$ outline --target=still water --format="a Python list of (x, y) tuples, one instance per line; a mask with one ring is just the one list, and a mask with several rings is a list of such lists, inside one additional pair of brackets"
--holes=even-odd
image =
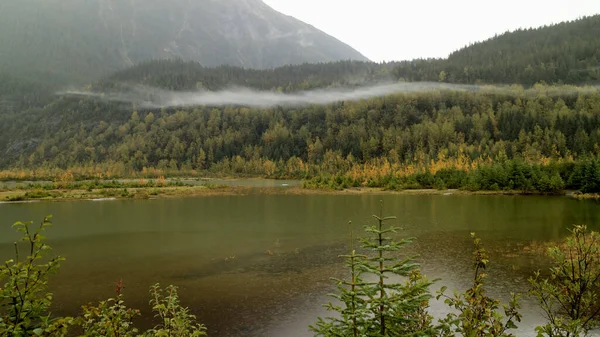
[[(15, 221), (41, 220), (45, 215), (53, 214), (54, 225), (47, 233), (54, 252), (66, 257), (60, 273), (54, 277), (51, 285), (55, 295), (55, 313), (76, 315), (81, 304), (114, 296), (115, 283), (123, 279), (127, 304), (142, 310), (146, 318), (138, 320), (140, 326), (152, 325), (148, 304), (148, 287), (156, 282), (179, 285), (182, 301), (208, 326), (210, 336), (311, 336), (306, 326), (325, 313), (321, 306), (332, 287), (330, 276), (344, 276), (343, 264), (337, 256), (347, 252), (350, 224), (359, 234), (362, 226), (372, 221), (371, 214), (378, 212), (381, 200), (384, 204), (385, 215), (398, 215), (397, 224), (406, 228), (401, 234), (417, 238), (410, 249), (419, 255), (425, 275), (442, 279), (433, 286), (434, 291), (446, 284), (450, 289), (467, 289), (472, 279), (470, 231), (477, 232), (490, 252), (489, 286), (491, 295), (507, 298), (510, 292), (527, 292), (527, 278), (534, 270), (545, 267), (545, 260), (531, 245), (559, 239), (567, 234), (566, 227), (575, 224), (586, 224), (593, 229), (600, 230), (600, 204), (588, 201), (578, 201), (564, 197), (510, 196), (420, 195), (255, 195), (246, 196), (218, 196), (178, 199), (58, 202), (18, 204), (0, 204), (0, 260), (11, 258), (12, 244), (16, 237), (10, 226)], [(518, 335), (527, 337), (542, 319), (533, 302), (525, 297), (523, 301), (524, 320)], [(433, 302), (431, 310), (436, 316), (448, 312), (442, 303)]]

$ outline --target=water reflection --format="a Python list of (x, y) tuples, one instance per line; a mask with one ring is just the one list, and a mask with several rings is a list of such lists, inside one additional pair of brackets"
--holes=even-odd
[[(584, 223), (594, 229), (600, 228), (600, 213), (597, 203), (557, 197), (482, 196), (407, 196), (387, 195), (267, 195), (202, 197), (185, 199), (131, 200), (104, 202), (71, 202), (0, 205), (0, 257), (9, 257), (15, 236), (9, 225), (18, 220), (38, 220), (49, 213), (54, 215), (55, 225), (49, 233), (54, 250), (67, 258), (60, 273), (53, 279), (57, 314), (77, 314), (80, 304), (113, 296), (114, 283), (121, 278), (125, 281), (128, 304), (149, 313), (146, 293), (153, 282), (181, 286), (182, 299), (209, 328), (212, 336), (311, 336), (305, 326), (323, 312), (324, 295), (331, 289), (330, 275), (344, 276), (344, 269), (337, 256), (348, 251), (348, 220), (352, 221), (355, 230), (372, 221), (371, 214), (379, 212), (380, 200), (384, 201), (386, 214), (399, 216), (397, 224), (406, 228), (402, 235), (416, 236), (418, 240), (411, 249), (420, 255), (424, 271), (430, 278), (443, 278), (433, 289), (445, 284), (451, 289), (468, 287), (472, 276), (470, 231), (476, 231), (491, 252), (490, 283), (491, 294), (506, 298), (511, 291), (526, 291), (526, 279), (533, 270), (543, 267), (544, 259), (523, 249), (529, 242), (556, 240), (567, 234), (566, 226)], [(525, 336), (541, 319), (532, 302), (524, 300), (525, 320), (521, 334)], [(434, 302), (431, 310), (440, 316), (447, 308)], [(150, 325), (148, 317), (141, 325)]]

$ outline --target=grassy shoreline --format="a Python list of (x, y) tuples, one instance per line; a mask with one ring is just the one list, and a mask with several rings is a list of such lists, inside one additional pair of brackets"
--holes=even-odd
[(14, 202), (47, 201), (65, 201), (88, 200), (136, 199), (138, 200), (149, 199), (179, 197), (210, 196), (219, 195), (233, 195), (246, 193), (246, 188), (232, 188), (224, 186), (169, 186), (165, 187), (146, 187), (124, 188), (82, 189), (54, 189), (50, 190), (34, 189), (18, 189), (0, 191), (0, 202), (7, 203)]
[[(122, 200), (133, 199), (140, 200), (147, 199), (238, 195), (355, 195), (366, 194), (389, 195), (549, 195), (549, 194), (518, 191), (473, 191), (454, 189), (439, 190), (435, 189), (421, 189), (389, 190), (373, 187), (355, 187), (344, 189), (313, 189), (300, 186), (286, 187), (258, 187), (214, 185), (168, 185), (160, 186), (152, 185), (145, 187), (136, 184), (129, 186), (125, 184), (117, 188), (56, 188), (22, 187), (10, 189), (0, 190), (0, 203), (43, 201), (109, 200)], [(568, 196), (579, 200), (586, 199), (600, 199), (600, 195), (583, 194), (562, 192), (553, 196)]]

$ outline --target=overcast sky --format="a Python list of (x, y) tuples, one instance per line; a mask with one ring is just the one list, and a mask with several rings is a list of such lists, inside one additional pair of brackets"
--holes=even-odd
[(374, 61), (386, 61), (433, 57), (446, 57), (449, 53), (470, 43), (487, 39), (495, 34), (523, 27), (535, 27), (600, 13), (600, 0), (405, 0), (262, 0), (282, 13), (293, 16), (320, 29), (350, 45)]

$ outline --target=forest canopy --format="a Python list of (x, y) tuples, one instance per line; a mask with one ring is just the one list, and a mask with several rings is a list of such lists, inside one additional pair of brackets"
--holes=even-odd
[[(316, 171), (350, 171), (350, 166), (384, 161), (404, 167), (419, 165), (421, 170), (430, 170), (438, 163), (463, 168), (510, 160), (539, 164), (549, 161), (580, 161), (600, 155), (600, 93), (595, 85), (600, 75), (600, 15), (550, 26), (510, 32), (464, 48), (443, 59), (382, 63), (350, 61), (290, 66), (261, 70), (224, 66), (212, 68), (180, 60), (149, 60), (76, 90), (95, 93), (96, 97), (58, 96), (51, 82), (37, 81), (5, 75), (0, 83), (0, 153), (0, 168), (48, 169), (97, 168), (129, 173), (147, 170), (196, 171), (225, 171), (237, 174), (299, 176), (288, 167), (303, 167), (301, 177), (314, 176)], [(263, 108), (240, 106), (197, 106), (174, 108), (148, 108), (135, 103), (104, 100), (108, 92), (125, 92), (139, 85), (172, 91), (217, 90), (238, 86), (271, 92), (288, 93), (327, 88), (347, 88), (405, 81), (426, 81), (440, 83), (475, 84), (478, 90), (456, 90), (436, 89), (328, 104)], [(509, 86), (489, 86), (485, 83), (519, 83)]]

